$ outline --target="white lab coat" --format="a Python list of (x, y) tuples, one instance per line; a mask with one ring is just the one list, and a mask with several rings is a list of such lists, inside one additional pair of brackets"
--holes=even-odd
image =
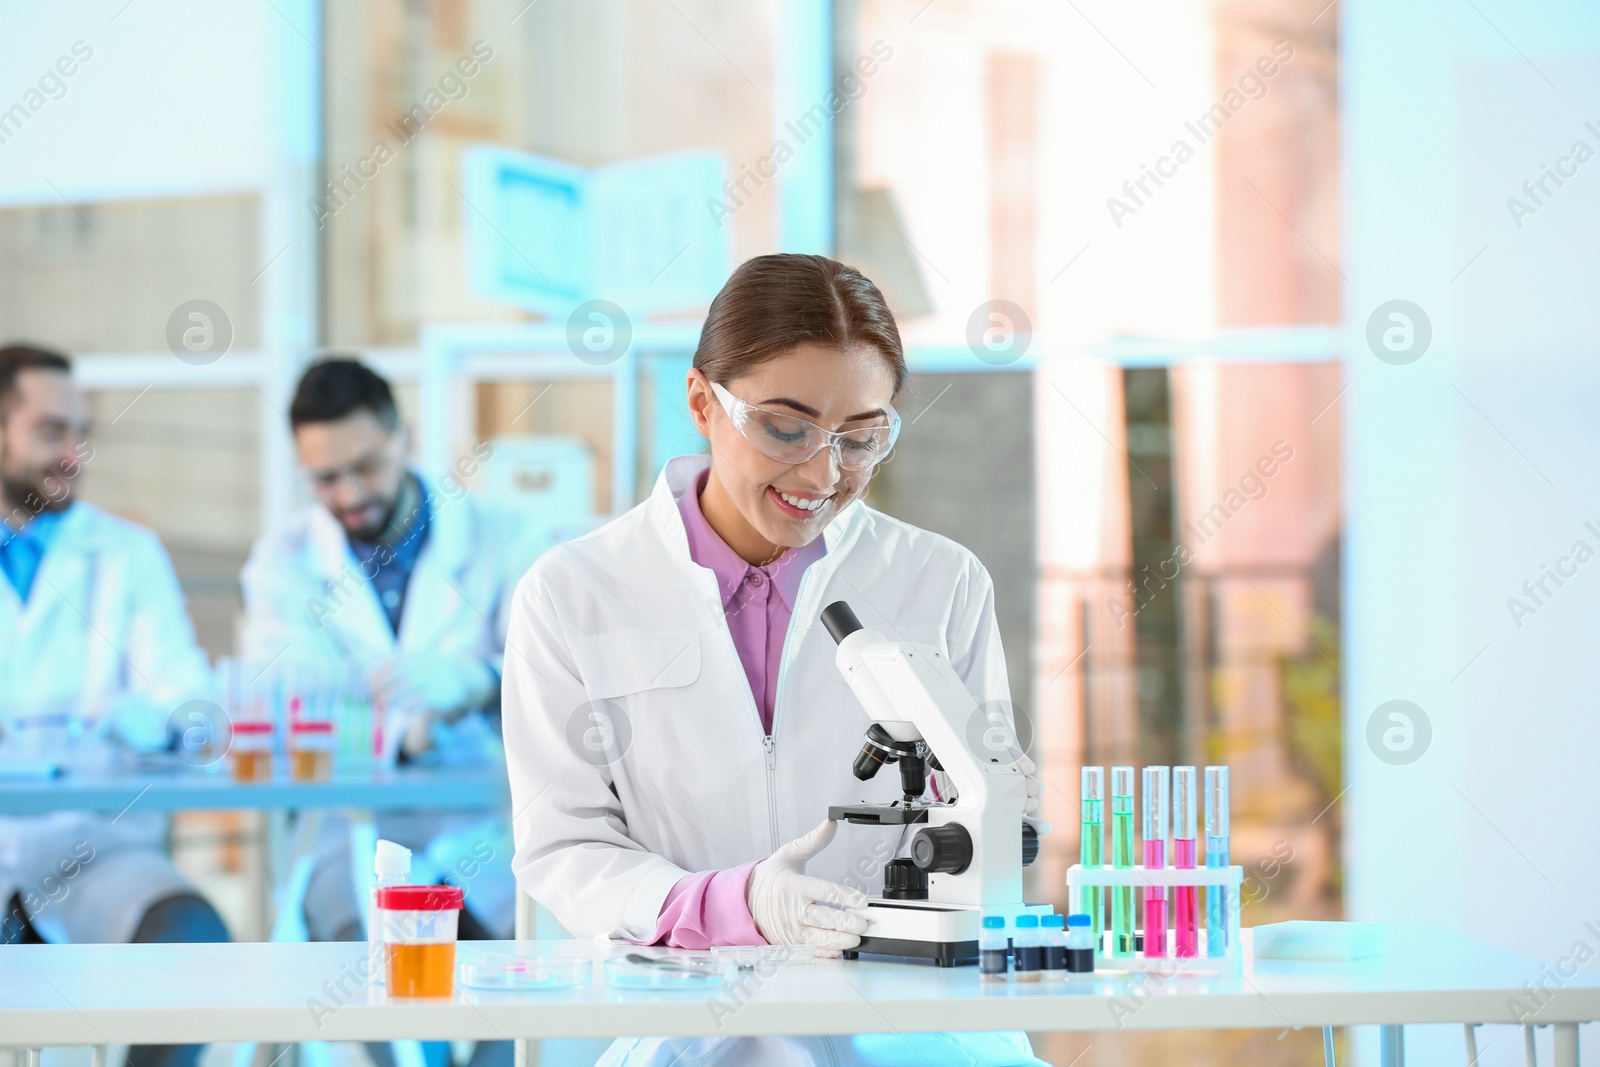
[[(824, 531), (826, 554), (803, 575), (782, 654), (771, 735), (766, 735), (726, 620), (716, 577), (691, 560), (677, 501), (710, 462), (704, 455), (671, 460), (647, 501), (588, 536), (555, 547), (535, 564), (518, 587), (508, 639), (503, 707), (519, 884), (577, 937), (603, 935), (649, 942), (668, 891), (688, 872), (727, 868), (763, 858), (824, 820), (829, 805), (900, 796), (897, 769), (860, 783), (849, 769), (870, 722), (835, 666), (835, 644), (819, 621), (823, 606), (846, 599), (865, 625), (896, 637), (939, 647), (979, 701), (1007, 700), (1009, 694), (990, 578), (975, 556), (957, 543), (853, 502)], [(851, 1040), (789, 1039), (724, 1050), (717, 1040), (687, 1042), (646, 1039), (615, 1044), (605, 1062), (664, 1063), (738, 1052), (729, 1062), (892, 1062), (899, 1055), (853, 1054)], [(883, 864), (898, 852), (900, 832), (843, 823), (833, 843), (809, 864), (806, 872), (880, 894)], [(1011, 1035), (980, 1035), (972, 1041), (939, 1035), (933, 1043), (963, 1063), (1035, 1063)]]
[(342, 525), (323, 506), (312, 504), (258, 539), (241, 575), (246, 612), (240, 655), (251, 662), (352, 664), (366, 675), (400, 653), (425, 650), (475, 658), (500, 671), (510, 592), (541, 546), (533, 544), (527, 531), (534, 526), (516, 509), (458, 489), (448, 494), (421, 483), (430, 493), (430, 531), (407, 585), (398, 637), (392, 629), (372, 583), (362, 573)]
[[(519, 510), (454, 486), (448, 492), (421, 481), (430, 496), (430, 530), (407, 584), (398, 635), (392, 630), (371, 581), (362, 574), (343, 527), (323, 506), (312, 504), (257, 540), (241, 576), (247, 618), (241, 636), (241, 656), (254, 663), (352, 665), (365, 677), (396, 655), (426, 651), (473, 658), (500, 672), (512, 589), (544, 544), (528, 531), (536, 528)], [(493, 930), (509, 936), (514, 892), (506, 856), (475, 880), (468, 891), (468, 907)], [(447, 764), (486, 764), (484, 773), (499, 774), (499, 740), (479, 715), (469, 715), (457, 724), (441, 747)], [(387, 813), (377, 820), (379, 833), (419, 852), (442, 833), (481, 821), (482, 816)], [(356, 915), (344, 876), (315, 879), (306, 907), (320, 937)], [(317, 888), (325, 885), (339, 896), (323, 895)], [(329, 853), (343, 860), (348, 848)], [(475, 840), (462, 839), (469, 851)]]
[[(44, 556), (26, 604), (9, 582), (0, 577), (0, 713), (73, 712), (94, 724), (120, 699), (134, 692), (173, 712), (186, 700), (210, 695), (209, 663), (196, 642), (181, 590), (166, 552), (153, 532), (79, 501), (66, 511)], [(139, 811), (136, 801), (118, 817), (72, 812), (30, 817), (0, 817), (0, 904), (14, 892), (39, 899), (41, 907), (28, 909), (36, 927), (47, 939), (91, 943), (128, 941), (145, 910), (164, 897), (190, 889), (164, 853), (165, 820), (159, 813)], [(93, 855), (79, 867), (70, 861)]]
[[(894, 768), (863, 784), (849, 769), (870, 722), (834, 664), (835, 644), (819, 620), (824, 605), (846, 599), (864, 624), (899, 638), (939, 647), (980, 701), (1005, 700), (1009, 694), (989, 575), (961, 545), (853, 502), (824, 531), (826, 552), (802, 577), (780, 666), (771, 736), (766, 735), (731, 635), (715, 574), (691, 561), (677, 500), (710, 461), (703, 455), (672, 459), (647, 501), (593, 533), (555, 547), (533, 566), (518, 587), (508, 638), (503, 708), (519, 883), (572, 934), (650, 941), (667, 892), (685, 873), (731, 867), (764, 857), (818, 824), (832, 804), (893, 800), (901, 794)], [(900, 834), (844, 823), (833, 843), (807, 866), (808, 873), (876, 891)], [(608, 765), (600, 748), (608, 731), (619, 756)]]

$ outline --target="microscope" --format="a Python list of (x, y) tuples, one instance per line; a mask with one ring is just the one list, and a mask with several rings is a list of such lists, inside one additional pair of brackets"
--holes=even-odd
[[(1027, 784), (1007, 751), (990, 751), (971, 742), (973, 721), (984, 712), (938, 648), (890, 640), (877, 631), (864, 628), (848, 603), (839, 600), (824, 609), (820, 618), (837, 645), (836, 664), (872, 721), (852, 769), (858, 780), (871, 780), (884, 765), (898, 764), (903, 798), (889, 804), (831, 805), (828, 817), (856, 823), (920, 827), (910, 840), (910, 857), (892, 860), (885, 868), (884, 895), (868, 900), (869, 930), (849, 959), (861, 954), (930, 958), (941, 967), (976, 961), (982, 916), (1003, 915), (1010, 924), (1020, 914), (1050, 914), (1051, 907), (1023, 902), (1022, 868), (1037, 855), (1038, 838), (1023, 820)], [(955, 784), (956, 799), (931, 800), (924, 797), (928, 768), (944, 771)]]

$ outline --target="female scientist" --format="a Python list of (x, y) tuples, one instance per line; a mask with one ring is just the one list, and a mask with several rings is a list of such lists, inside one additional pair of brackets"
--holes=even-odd
[[(850, 949), (866, 929), (864, 909), (900, 843), (899, 829), (828, 822), (829, 804), (897, 799), (897, 774), (859, 783), (849, 769), (870, 722), (835, 666), (835, 644), (819, 622), (825, 604), (848, 599), (865, 625), (902, 639), (939, 646), (980, 703), (1010, 699), (989, 574), (969, 550), (870, 508), (861, 499), (901, 428), (892, 402), (909, 376), (898, 330), (878, 288), (855, 269), (816, 255), (768, 255), (739, 266), (711, 304), (687, 381), (688, 409), (711, 454), (671, 459), (645, 502), (587, 536), (553, 548), (530, 569), (515, 594), (505, 661), (504, 720), (519, 884), (573, 934), (692, 948), (731, 944), (810, 944), (826, 955)], [(611, 1055), (633, 1064), (729, 1053), (733, 1063), (809, 1053), (822, 1062), (1034, 1063), (1023, 1035), (777, 1039), (718, 1049), (716, 1042), (620, 1042)]]

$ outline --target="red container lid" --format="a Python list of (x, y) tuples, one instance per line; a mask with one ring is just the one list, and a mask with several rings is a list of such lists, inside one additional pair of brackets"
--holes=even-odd
[(331, 734), (333, 730), (333, 722), (324, 720), (296, 720), (291, 725), (291, 732), (298, 734)]
[(377, 906), (383, 910), (420, 911), (438, 911), (461, 910), (464, 905), (464, 891), (459, 887), (436, 885), (422, 886), (401, 886), (385, 887), (377, 889)]
[(235, 721), (232, 725), (232, 730), (235, 734), (252, 735), (265, 735), (273, 733), (273, 725), (270, 721), (260, 720)]

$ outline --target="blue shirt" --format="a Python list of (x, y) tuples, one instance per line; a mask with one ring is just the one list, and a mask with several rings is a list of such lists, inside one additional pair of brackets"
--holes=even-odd
[(27, 601), (45, 553), (52, 542), (64, 512), (58, 511), (46, 511), (38, 514), (19, 532), (12, 530), (10, 526), (0, 521), (0, 568), (23, 601)]
[(402, 531), (400, 539), (394, 543), (364, 542), (349, 537), (349, 543), (363, 574), (371, 582), (394, 633), (398, 635), (407, 586), (417, 559), (429, 536), (431, 520), (426, 491), (419, 479), (415, 479), (418, 503), (410, 515), (396, 518), (395, 523)]

